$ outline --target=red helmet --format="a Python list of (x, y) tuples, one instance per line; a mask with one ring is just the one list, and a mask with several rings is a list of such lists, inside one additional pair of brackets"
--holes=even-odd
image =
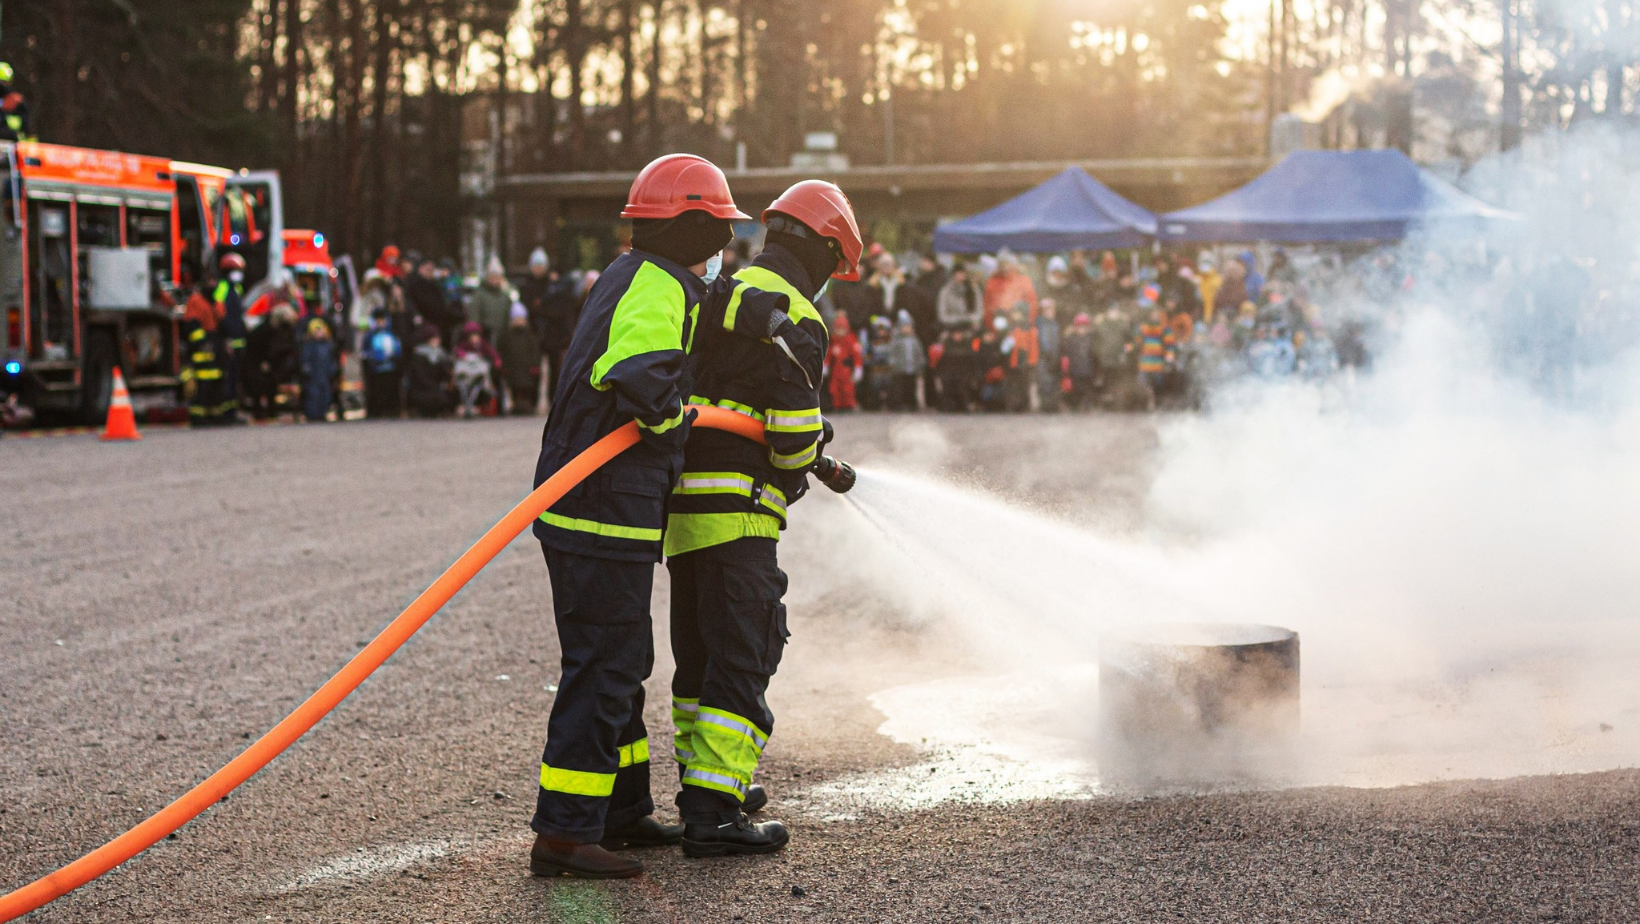
[(849, 281), (860, 279), (859, 265), (863, 244), (851, 203), (839, 187), (832, 183), (820, 180), (805, 180), (792, 185), (763, 212), (763, 220), (767, 222), (771, 213), (777, 213), (791, 217), (822, 237), (835, 242), (834, 252), (840, 263), (832, 278)]
[(225, 271), (245, 270), (247, 265), (243, 256), (235, 252), (228, 252), (221, 257), (219, 261), (219, 267)]
[(619, 217), (639, 219), (663, 219), (675, 217), (687, 211), (700, 210), (720, 219), (749, 219), (735, 206), (725, 174), (710, 162), (698, 156), (686, 154), (670, 154), (654, 160), (639, 173), (630, 189), (629, 200)]

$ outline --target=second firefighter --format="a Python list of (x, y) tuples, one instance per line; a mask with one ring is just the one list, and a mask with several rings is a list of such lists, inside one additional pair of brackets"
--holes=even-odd
[[(862, 245), (852, 208), (839, 188), (823, 181), (804, 181), (788, 190), (762, 215), (768, 231), (764, 250), (752, 264), (734, 275), (734, 287), (704, 301), (690, 356), (694, 403), (721, 406), (762, 421), (767, 447), (722, 431), (698, 429), (690, 433), (681, 477), (673, 488), (664, 545), (671, 577), (671, 640), (676, 664), (672, 705), (682, 786), (676, 801), (685, 826), (684, 853), (697, 857), (765, 853), (781, 849), (790, 835), (779, 821), (752, 823), (745, 814), (765, 801), (751, 781), (775, 722), (764, 697), (789, 635), (783, 596), (788, 582), (777, 561), (777, 542), (790, 505), (804, 494), (826, 432), (818, 401), (828, 332), (813, 302), (830, 278), (855, 279)], [(768, 293), (784, 297), (784, 310), (764, 311)]]

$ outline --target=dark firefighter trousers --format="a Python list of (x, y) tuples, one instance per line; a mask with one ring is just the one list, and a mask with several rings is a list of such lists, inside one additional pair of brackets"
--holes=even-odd
[(544, 547), (551, 583), (556, 625), (562, 651), (562, 668), (543, 755), (537, 807), (530, 826), (539, 834), (580, 843), (596, 843), (607, 828), (618, 828), (653, 813), (647, 735), (643, 719), (644, 683), (652, 669), (654, 656), (650, 608), (654, 563), (591, 558)]
[(677, 728), (675, 751), (683, 781), (676, 801), (684, 822), (722, 824), (735, 820), (774, 721), (764, 695), (789, 636), (784, 605), (780, 602), (787, 586), (787, 576), (778, 568), (776, 539), (748, 537), (671, 557), (667, 563), (671, 578), (671, 642), (676, 665), (672, 688), (674, 721)]

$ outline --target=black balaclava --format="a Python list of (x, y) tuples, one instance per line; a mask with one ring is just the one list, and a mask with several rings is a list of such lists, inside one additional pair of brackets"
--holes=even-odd
[(730, 220), (717, 218), (701, 210), (691, 210), (669, 219), (634, 219), (632, 243), (634, 248), (664, 258), (686, 268), (701, 263), (722, 250), (734, 238)]
[(801, 236), (771, 229), (766, 234), (765, 247), (777, 247), (790, 253), (801, 263), (808, 277), (808, 284), (797, 286), (806, 298), (812, 299), (830, 276), (836, 271), (839, 261), (823, 239), (816, 236)]

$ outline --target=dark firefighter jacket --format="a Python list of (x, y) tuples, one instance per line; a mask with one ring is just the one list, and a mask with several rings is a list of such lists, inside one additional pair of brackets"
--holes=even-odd
[[(691, 434), (686, 449), (683, 473), (673, 490), (665, 547), (668, 557), (747, 537), (778, 538), (786, 518), (786, 506), (802, 495), (823, 429), (818, 393), (828, 335), (820, 314), (788, 279), (805, 277), (800, 261), (782, 249), (771, 247), (733, 278), (727, 291), (716, 289), (703, 305), (689, 362), (694, 385), (691, 403), (718, 405), (762, 421), (767, 447), (723, 431), (700, 429)], [(784, 317), (769, 314), (768, 292), (782, 297)]]
[(0, 141), (27, 141), (34, 140), (31, 130), (28, 104), (21, 94), (10, 89), (9, 85), (0, 84)]
[(589, 476), (542, 515), (534, 526), (535, 536), (550, 548), (591, 557), (632, 561), (659, 561), (668, 493), (681, 470), (686, 432), (683, 405), (689, 387), (685, 358), (693, 318), (708, 286), (686, 268), (638, 250), (617, 257), (591, 289), (571, 341), (547, 424), (535, 476), (537, 487), (595, 441), (635, 419), (644, 439)]
[(242, 349), (246, 346), (247, 328), (245, 320), (244, 292), (243, 285), (224, 278), (219, 281), (213, 293), (213, 298), (219, 307), (221, 319), (220, 325), (229, 349), (234, 350)]

